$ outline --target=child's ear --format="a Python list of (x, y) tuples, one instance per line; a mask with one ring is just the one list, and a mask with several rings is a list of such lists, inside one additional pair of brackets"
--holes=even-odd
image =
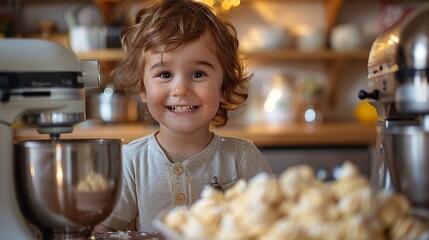
[(142, 102), (146, 103), (147, 100), (147, 96), (145, 91), (142, 91), (140, 94), (140, 98)]

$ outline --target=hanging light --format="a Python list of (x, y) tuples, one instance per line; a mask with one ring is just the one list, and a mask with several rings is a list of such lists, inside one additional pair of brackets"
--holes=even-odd
[(223, 13), (230, 11), (232, 8), (240, 6), (241, 0), (195, 0), (195, 1), (204, 3), (205, 4), (213, 8), (216, 12)]

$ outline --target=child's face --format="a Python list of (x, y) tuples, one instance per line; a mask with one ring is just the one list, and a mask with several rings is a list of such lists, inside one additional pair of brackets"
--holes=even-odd
[(146, 102), (149, 110), (152, 116), (161, 126), (180, 133), (191, 133), (199, 130), (203, 131), (207, 131), (211, 120), (217, 113), (221, 99), (221, 88), (223, 80), (223, 70), (216, 55), (209, 49), (210, 39), (205, 35), (197, 41), (181, 46), (173, 51), (167, 52), (162, 54), (158, 53), (148, 52), (145, 57), (144, 76), (145, 93), (141, 93), (141, 99)]

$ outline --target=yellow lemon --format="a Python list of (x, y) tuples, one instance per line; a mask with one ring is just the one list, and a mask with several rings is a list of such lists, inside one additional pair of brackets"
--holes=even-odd
[(375, 108), (366, 100), (362, 100), (355, 108), (354, 111), (354, 115), (357, 120), (362, 123), (365, 124), (369, 125), (374, 126), (378, 118), (378, 116)]

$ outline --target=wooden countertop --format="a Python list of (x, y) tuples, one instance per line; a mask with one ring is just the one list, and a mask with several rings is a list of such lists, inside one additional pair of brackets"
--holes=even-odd
[[(340, 122), (334, 123), (324, 123), (312, 126), (304, 124), (274, 125), (268, 125), (258, 124), (238, 126), (228, 126), (221, 128), (213, 128), (213, 131), (220, 135), (227, 136), (232, 136), (247, 139), (252, 141), (259, 147), (276, 147), (299, 146), (328, 146), (332, 145), (339, 146), (362, 145), (371, 145), (375, 144), (376, 136), (376, 128), (357, 123)], [(83, 123), (74, 128), (73, 133), (61, 135), (61, 138), (122, 138), (125, 143), (154, 132), (157, 130), (157, 126), (149, 126), (141, 124), (93, 124)], [(14, 131), (14, 140), (47, 139), (48, 135), (41, 135), (33, 128), (22, 128)]]

